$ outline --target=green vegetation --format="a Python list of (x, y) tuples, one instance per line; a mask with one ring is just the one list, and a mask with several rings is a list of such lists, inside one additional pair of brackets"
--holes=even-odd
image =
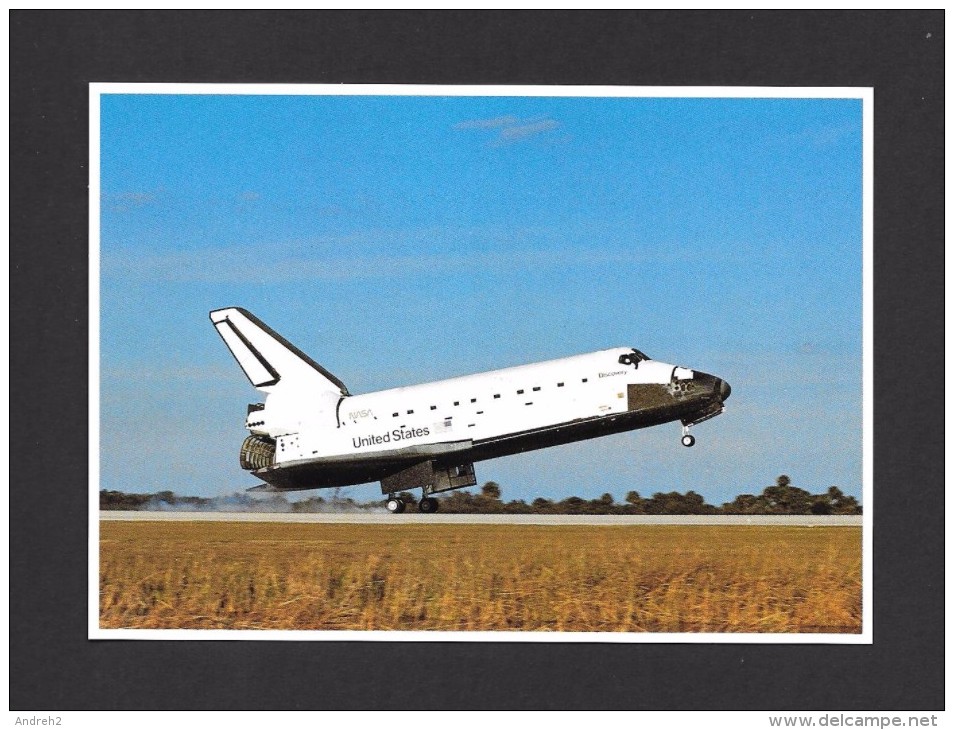
[[(477, 494), (462, 490), (441, 495), (440, 511), (448, 513), (557, 514), (616, 514), (683, 515), (687, 514), (802, 515), (859, 515), (863, 510), (855, 498), (844, 494), (836, 485), (818, 494), (793, 486), (788, 476), (780, 475), (774, 485), (765, 488), (760, 495), (742, 494), (720, 507), (707, 504), (701, 495), (691, 490), (683, 494), (676, 492), (657, 492), (645, 498), (636, 491), (628, 491), (623, 503), (617, 503), (613, 495), (608, 493), (590, 501), (574, 496), (556, 502), (541, 496), (528, 503), (522, 500), (503, 501), (501, 486), (494, 481), (486, 482)], [(313, 512), (381, 509), (381, 500), (358, 502), (342, 495), (341, 490), (333, 490), (329, 497), (315, 496), (292, 502), (283, 493), (254, 497), (245, 493), (209, 498), (178, 496), (170, 491), (148, 494), (129, 494), (122, 492), (101, 490), (100, 495), (100, 510), (189, 510), (263, 512)], [(402, 495), (408, 503), (416, 503), (417, 497), (405, 491)]]

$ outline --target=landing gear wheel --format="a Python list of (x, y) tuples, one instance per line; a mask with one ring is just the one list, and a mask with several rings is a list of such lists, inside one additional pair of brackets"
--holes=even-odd
[(418, 505), (420, 512), (429, 514), (438, 511), (438, 503), (436, 499), (428, 497), (423, 497)]
[(404, 512), (406, 506), (403, 500), (399, 498), (389, 498), (386, 503), (386, 506), (389, 512), (393, 514), (399, 514)]
[(686, 434), (682, 436), (681, 441), (682, 445), (686, 447), (692, 447), (695, 443), (695, 438), (690, 434)]

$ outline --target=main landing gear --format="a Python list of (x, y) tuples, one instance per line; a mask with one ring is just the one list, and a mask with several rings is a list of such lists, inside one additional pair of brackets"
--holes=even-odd
[(436, 512), (438, 509), (438, 501), (431, 497), (423, 497), (420, 501), (418, 505), (420, 512), (428, 514)]
[[(394, 495), (390, 495), (386, 502), (386, 507), (391, 514), (399, 514), (404, 512), (407, 506), (403, 499)], [(426, 514), (434, 513), (438, 511), (439, 502), (434, 498), (424, 496), (418, 504), (419, 511)]]
[(394, 496), (389, 496), (389, 497), (386, 503), (387, 510), (393, 514), (399, 514), (405, 512), (406, 504), (401, 498)]
[(692, 447), (695, 443), (695, 437), (689, 433), (689, 426), (684, 425), (682, 429), (683, 433), (681, 440), (682, 445), (686, 447)]

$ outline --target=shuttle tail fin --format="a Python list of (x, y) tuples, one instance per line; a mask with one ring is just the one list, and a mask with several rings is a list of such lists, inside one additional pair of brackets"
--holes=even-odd
[(246, 310), (235, 307), (210, 311), (210, 318), (217, 331), (254, 387), (270, 393), (281, 383), (305, 387), (311, 390), (330, 391), (345, 396), (349, 395), (347, 387), (337, 378)]

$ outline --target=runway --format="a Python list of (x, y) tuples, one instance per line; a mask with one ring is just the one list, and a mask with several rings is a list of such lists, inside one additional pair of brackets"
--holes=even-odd
[(598, 526), (666, 525), (677, 526), (790, 526), (794, 527), (837, 526), (861, 527), (863, 517), (850, 515), (808, 516), (764, 515), (755, 516), (733, 515), (555, 515), (433, 514), (408, 513), (395, 515), (386, 512), (334, 513), (258, 513), (236, 512), (134, 511), (100, 511), (100, 521), (256, 522), (287, 523), (404, 525), (411, 524), (463, 524)]

